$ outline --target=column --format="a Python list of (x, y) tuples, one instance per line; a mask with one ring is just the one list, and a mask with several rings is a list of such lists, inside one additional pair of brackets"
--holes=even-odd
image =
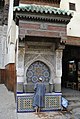
[(56, 49), (56, 72), (55, 85), (55, 92), (61, 92), (61, 84), (62, 70), (62, 57), (63, 49), (65, 48), (64, 45), (59, 45), (58, 49)]
[(62, 69), (62, 50), (56, 50), (56, 72), (55, 85), (55, 92), (61, 92), (61, 83)]
[(18, 62), (17, 67), (18, 65), (17, 70), (17, 92), (23, 92), (24, 78), (24, 58), (25, 50), (24, 46), (20, 46), (18, 50)]

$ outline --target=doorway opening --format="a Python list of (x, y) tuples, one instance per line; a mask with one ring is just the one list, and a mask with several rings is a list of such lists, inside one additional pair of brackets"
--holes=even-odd
[(76, 89), (78, 89), (78, 85), (80, 82), (80, 55), (79, 57), (80, 51), (80, 47), (72, 46), (66, 46), (63, 52), (62, 67), (62, 84), (61, 82), (62, 87)]

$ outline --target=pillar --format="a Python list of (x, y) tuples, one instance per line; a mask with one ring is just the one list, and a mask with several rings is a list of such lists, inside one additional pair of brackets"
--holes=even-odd
[(61, 92), (61, 84), (62, 70), (62, 55), (63, 53), (64, 45), (60, 45), (56, 50), (56, 70), (55, 83), (55, 92)]
[(17, 67), (17, 92), (23, 92), (23, 88), (24, 80), (24, 57), (25, 51), (24, 44), (21, 46), (19, 46), (18, 51), (18, 59), (17, 64), (18, 62)]

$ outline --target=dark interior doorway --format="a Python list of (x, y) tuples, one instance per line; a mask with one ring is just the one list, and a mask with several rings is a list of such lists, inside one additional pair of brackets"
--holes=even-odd
[(65, 48), (63, 52), (62, 65), (62, 87), (67, 87), (67, 86), (66, 82), (70, 83), (68, 84), (75, 82), (77, 84), (78, 81), (79, 83), (80, 79), (80, 47), (72, 46), (67, 46), (69, 45), (65, 46)]

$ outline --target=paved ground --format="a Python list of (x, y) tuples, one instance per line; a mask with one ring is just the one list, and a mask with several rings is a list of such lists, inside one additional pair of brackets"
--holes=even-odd
[(35, 113), (28, 113), (18, 114), (18, 119), (28, 119), (26, 118), (31, 119), (80, 119), (80, 108), (75, 108), (77, 109), (74, 109), (70, 111), (61, 111), (57, 112), (59, 111), (47, 112), (43, 112), (36, 115)]
[[(77, 107), (75, 108), (69, 108), (68, 111), (60, 111), (46, 112), (42, 112), (36, 115), (35, 113), (16, 113), (16, 105), (15, 103), (14, 94), (6, 89), (6, 87), (2, 84), (0, 84), (0, 119), (80, 119), (80, 106), (75, 106)], [(77, 93), (76, 91), (76, 94), (80, 94), (80, 92)], [(76, 104), (77, 105), (77, 101)]]
[(16, 110), (15, 106), (16, 107), (15, 105), (14, 98), (14, 97), (13, 93), (8, 91), (4, 85), (2, 84), (0, 84), (0, 119), (17, 119)]

